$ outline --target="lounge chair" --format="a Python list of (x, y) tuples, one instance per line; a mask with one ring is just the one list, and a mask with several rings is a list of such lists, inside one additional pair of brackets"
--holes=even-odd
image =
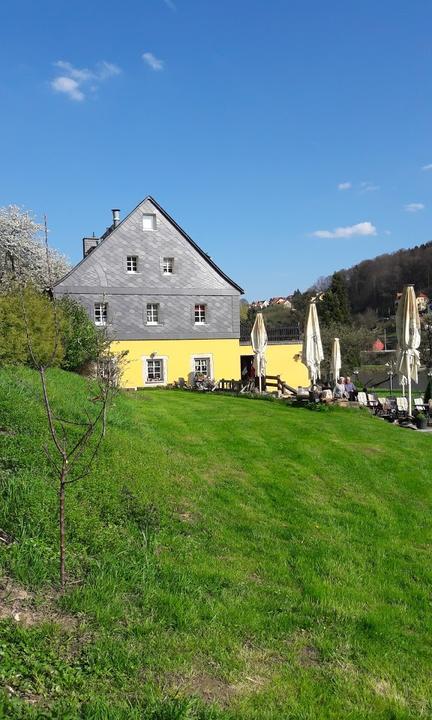
[(359, 405), (360, 406), (364, 406), (365, 408), (368, 404), (367, 396), (366, 392), (362, 391), (360, 391), (359, 393), (358, 391), (357, 401)]
[(380, 401), (378, 399), (377, 395), (374, 393), (369, 393), (368, 392), (367, 397), (368, 406), (374, 410), (375, 414), (377, 414), (377, 413), (381, 407)]
[(414, 401), (414, 409), (418, 412), (427, 412), (429, 409), (429, 405), (425, 404), (422, 398), (415, 398)]
[(408, 418), (408, 401), (406, 397), (398, 397), (396, 398), (397, 408), (397, 416), (399, 420), (403, 420)]

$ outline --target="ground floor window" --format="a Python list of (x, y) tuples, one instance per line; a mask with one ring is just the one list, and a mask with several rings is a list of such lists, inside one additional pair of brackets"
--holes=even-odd
[(210, 376), (211, 372), (210, 363), (210, 357), (194, 357), (194, 372), (199, 373), (206, 376), (206, 377)]
[(146, 359), (146, 378), (148, 383), (155, 382), (164, 382), (164, 366), (163, 359)]

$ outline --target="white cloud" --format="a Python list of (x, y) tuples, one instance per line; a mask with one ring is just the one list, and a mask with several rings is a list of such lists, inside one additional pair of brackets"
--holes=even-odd
[(425, 165), (420, 168), (424, 171), (428, 171), (432, 170), (432, 163), (430, 163)]
[(344, 191), (352, 188), (352, 183), (348, 181), (346, 182), (342, 182), (338, 184), (338, 190)]
[(378, 191), (381, 187), (370, 182), (364, 181), (360, 183), (360, 187), (362, 192), (371, 192)]
[(175, 11), (177, 10), (175, 3), (174, 4), (173, 0), (163, 0), (164, 3), (170, 10)]
[(110, 78), (120, 74), (121, 70), (117, 65), (104, 61), (98, 62), (93, 70), (86, 68), (78, 68), (66, 61), (60, 60), (53, 64), (63, 73), (54, 78), (51, 82), (51, 86), (54, 91), (66, 94), (71, 100), (80, 101), (84, 100), (88, 91), (95, 92), (100, 84)]
[(406, 212), (415, 213), (420, 211), (424, 209), (425, 207), (426, 206), (422, 203), (413, 202), (404, 205), (404, 209)]
[(365, 221), (351, 226), (343, 227), (336, 227), (333, 231), (323, 230), (318, 230), (312, 233), (312, 236), (319, 238), (327, 239), (350, 238), (356, 236), (375, 236), (377, 233), (376, 227), (369, 221)]
[(51, 82), (51, 86), (54, 91), (66, 94), (69, 98), (76, 101), (80, 101), (84, 100), (85, 96), (79, 88), (79, 83), (74, 79), (70, 77), (62, 76), (58, 76)]
[(156, 57), (153, 53), (149, 52), (142, 53), (142, 58), (146, 64), (150, 67), (155, 71), (159, 71), (163, 70), (164, 66), (164, 62)]

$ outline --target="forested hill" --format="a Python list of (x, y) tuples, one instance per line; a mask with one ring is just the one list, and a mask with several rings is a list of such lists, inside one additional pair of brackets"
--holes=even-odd
[(410, 249), (403, 249), (390, 254), (384, 254), (370, 260), (366, 260), (344, 271), (351, 308), (354, 313), (359, 313), (371, 308), (378, 311), (380, 315), (392, 314), (394, 310), (394, 302), (396, 294), (402, 290), (403, 284), (414, 283), (417, 293), (423, 290), (430, 298), (432, 294), (432, 242), (427, 243)]

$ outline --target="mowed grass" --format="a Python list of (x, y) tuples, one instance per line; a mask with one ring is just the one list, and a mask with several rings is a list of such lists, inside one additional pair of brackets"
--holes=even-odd
[[(124, 394), (117, 398), (110, 415), (107, 436), (91, 476), (67, 490), (67, 562), (70, 584), (63, 598), (56, 592), (57, 564), (56, 494), (42, 448), (47, 435), (37, 375), (27, 369), (0, 372), (1, 526), (18, 540), (0, 553), (3, 574), (29, 593), (28, 623), (13, 617), (0, 622), (0, 683), (3, 687), (3, 715), (12, 718), (54, 718), (184, 720), (350, 719), (379, 718), (396, 720), (432, 717), (432, 558), (431, 436), (391, 426), (359, 410), (310, 411), (264, 401), (162, 390)], [(75, 375), (51, 370), (48, 380), (58, 411), (75, 417), (87, 391), (85, 382)]]

